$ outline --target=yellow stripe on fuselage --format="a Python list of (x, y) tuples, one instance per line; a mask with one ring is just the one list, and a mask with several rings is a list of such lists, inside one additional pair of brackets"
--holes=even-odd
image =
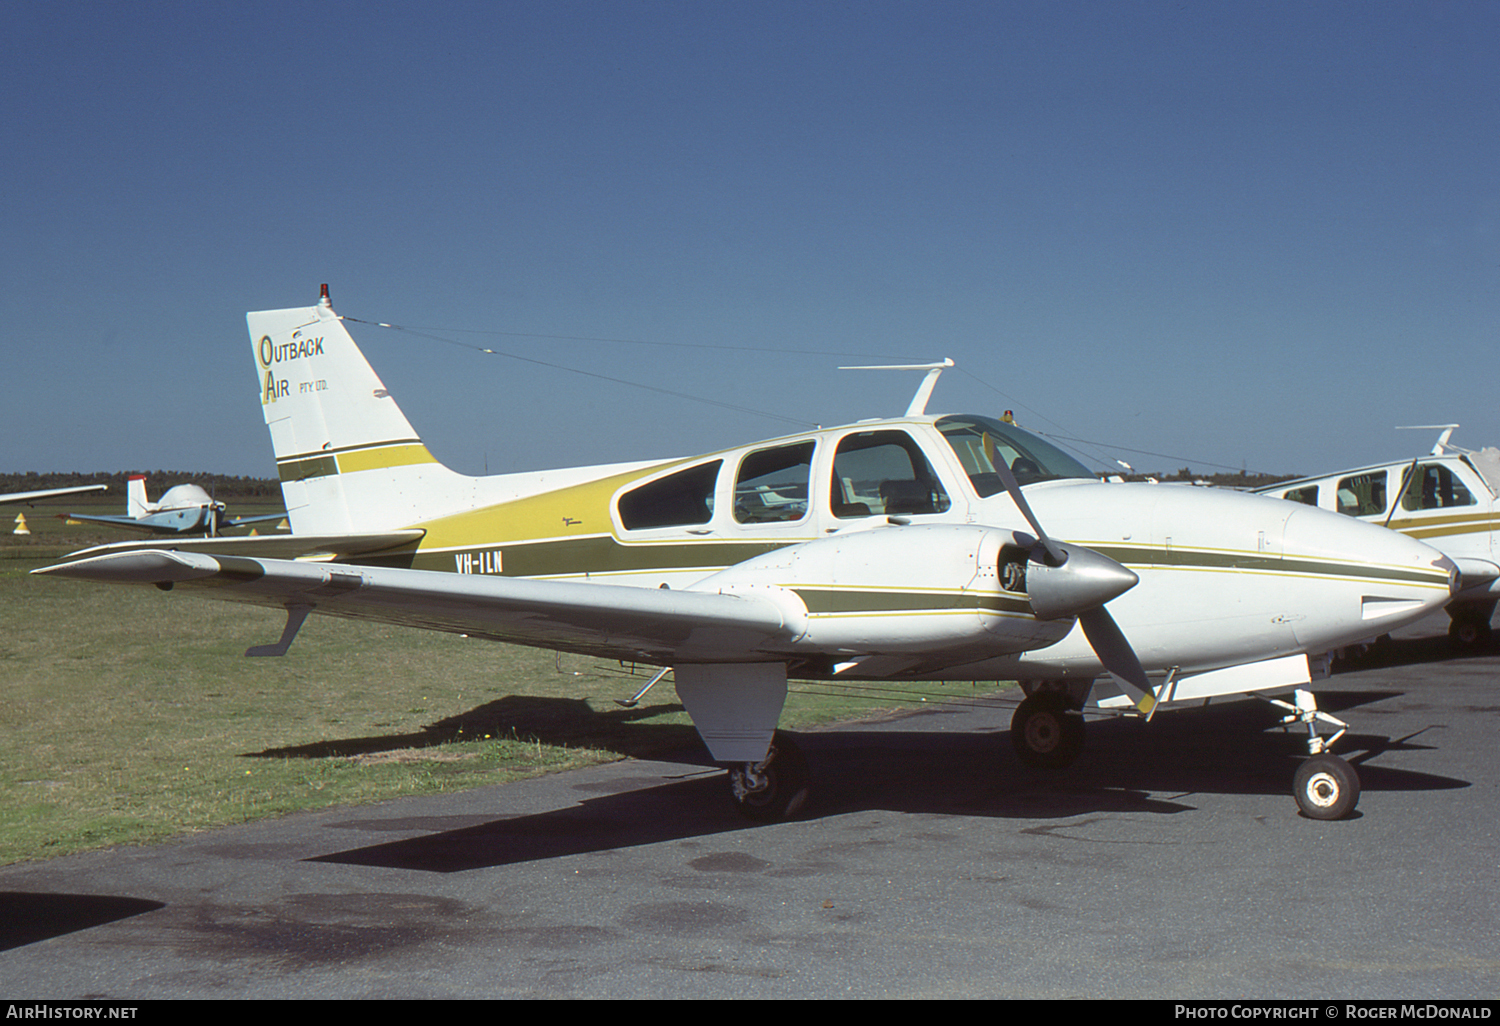
[(1500, 528), (1500, 516), (1472, 513), (1435, 517), (1412, 517), (1393, 519), (1388, 526), (1392, 529), (1419, 540), (1464, 534), (1493, 532)]
[(425, 464), (433, 464), (438, 462), (420, 441), (399, 441), (352, 447), (344, 450), (311, 452), (279, 457), (277, 463), (279, 477), (284, 482), (331, 476), (339, 474)]
[(340, 473), (350, 473), (437, 462), (423, 444), (415, 443), (355, 450), (336, 454)]
[(613, 534), (610, 500), (618, 489), (630, 482), (656, 472), (659, 468), (647, 467), (482, 508), (449, 515), (419, 524), (426, 532), (419, 550), (424, 551), (561, 540)]

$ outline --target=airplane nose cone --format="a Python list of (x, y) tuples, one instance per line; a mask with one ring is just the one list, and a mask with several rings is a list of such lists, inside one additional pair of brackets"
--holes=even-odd
[(1058, 543), (1068, 557), (1059, 567), (1033, 561), (1027, 567), (1027, 591), (1033, 612), (1039, 620), (1048, 620), (1069, 617), (1100, 606), (1123, 593), (1139, 582), (1139, 576), (1121, 564), (1091, 549), (1078, 545)]
[(1304, 645), (1335, 647), (1380, 635), (1412, 622), (1442, 607), (1449, 600), (1457, 578), (1455, 565), (1438, 550), (1394, 531), (1323, 510), (1300, 507), (1287, 519), (1284, 534), (1284, 568), (1305, 580), (1326, 580), (1325, 598), (1292, 624), (1297, 637)]

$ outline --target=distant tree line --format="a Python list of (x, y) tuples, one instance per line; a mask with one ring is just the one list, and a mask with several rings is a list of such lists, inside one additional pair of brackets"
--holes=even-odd
[(1200, 482), (1219, 487), (1243, 489), (1252, 489), (1268, 486), (1282, 481), (1295, 479), (1301, 475), (1291, 474), (1252, 473), (1244, 471), (1207, 474), (1194, 473), (1190, 468), (1184, 467), (1171, 474), (1157, 473), (1146, 475), (1130, 475), (1129, 480), (1143, 480), (1148, 476), (1164, 482)]
[(123, 504), (128, 476), (145, 473), (148, 496), (153, 502), (167, 489), (176, 485), (189, 483), (198, 485), (218, 500), (247, 499), (281, 500), (280, 482), (275, 479), (160, 470), (86, 474), (77, 472), (21, 473), (0, 474), (0, 493), (28, 491), (100, 484), (106, 484), (109, 489), (108, 495), (117, 496)]

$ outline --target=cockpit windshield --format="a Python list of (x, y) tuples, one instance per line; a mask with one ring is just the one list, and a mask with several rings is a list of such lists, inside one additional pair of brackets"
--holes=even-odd
[(1009, 424), (987, 417), (975, 415), (958, 415), (939, 418), (935, 424), (954, 451), (980, 497), (986, 497), (1004, 491), (1004, 485), (995, 469), (999, 460), (1004, 459), (1021, 486), (1034, 482), (1070, 478), (1092, 479), (1097, 477), (1074, 458), (1052, 444)]

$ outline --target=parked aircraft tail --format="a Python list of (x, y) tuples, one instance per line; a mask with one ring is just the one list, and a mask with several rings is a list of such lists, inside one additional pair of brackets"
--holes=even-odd
[(145, 475), (130, 475), (127, 480), (127, 515), (135, 519), (141, 519), (151, 511), (147, 496)]
[(449, 512), (472, 499), (474, 479), (457, 474), (435, 461), (333, 310), (325, 284), (318, 306), (247, 313), (265, 421), (270, 431), (288, 517), (294, 533), (328, 535), (388, 530)]

